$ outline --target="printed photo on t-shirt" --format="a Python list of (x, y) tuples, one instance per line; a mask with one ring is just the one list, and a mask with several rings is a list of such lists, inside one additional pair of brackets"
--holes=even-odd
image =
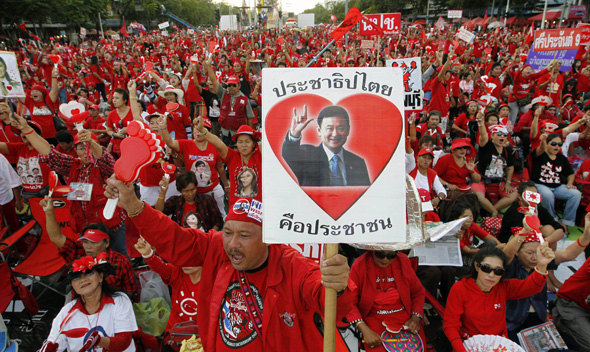
[(209, 187), (212, 183), (211, 179), (212, 177), (212, 173), (210, 167), (208, 163), (202, 160), (198, 160), (192, 165), (191, 170), (195, 173), (197, 180), (197, 187)]
[(258, 194), (258, 176), (254, 169), (244, 167), (237, 177), (237, 185), (238, 183), (237, 192), (236, 196), (247, 197), (256, 197)]

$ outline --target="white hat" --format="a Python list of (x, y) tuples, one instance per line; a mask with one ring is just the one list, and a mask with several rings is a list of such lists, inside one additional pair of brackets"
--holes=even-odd
[(177, 96), (177, 102), (180, 102), (183, 98), (184, 94), (183, 90), (175, 88), (171, 85), (167, 85), (163, 91), (158, 91), (158, 95), (164, 98), (166, 93), (175, 93)]

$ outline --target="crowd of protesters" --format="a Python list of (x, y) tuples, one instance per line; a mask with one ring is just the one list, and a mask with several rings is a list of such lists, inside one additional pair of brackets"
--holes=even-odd
[[(107, 349), (111, 351), (131, 351), (150, 340), (138, 330), (131, 307), (140, 297), (130, 253), (132, 248), (172, 288), (172, 311), (162, 338), (162, 350), (180, 350), (173, 337), (179, 323), (193, 322), (206, 351), (240, 348), (244, 350), (316, 350), (321, 344), (321, 331), (316, 325), (313, 313), (322, 314), (324, 287), (338, 290), (338, 320), (359, 334), (358, 345), (367, 350), (384, 351), (384, 344), (402, 335), (431, 347), (428, 341), (445, 340), (453, 350), (464, 351), (463, 340), (478, 334), (502, 335), (518, 343), (517, 332), (544, 322), (551, 316), (573, 350), (590, 351), (590, 261), (562, 284), (553, 273), (559, 264), (575, 259), (590, 245), (590, 216), (585, 216), (590, 192), (590, 136), (590, 49), (581, 46), (570, 71), (557, 59), (537, 71), (525, 62), (532, 42), (523, 28), (480, 30), (470, 45), (453, 36), (455, 29), (412, 26), (395, 35), (380, 37), (373, 49), (360, 49), (361, 38), (354, 30), (313, 61), (330, 40), (329, 29), (324, 25), (305, 30), (209, 31), (171, 31), (167, 37), (156, 31), (115, 40), (80, 41), (76, 44), (22, 40), (14, 50), (27, 97), (0, 102), (0, 160), (2, 164), (2, 216), (13, 233), (20, 227), (18, 218), (32, 198), (42, 199), (47, 234), (69, 266), (73, 294), (56, 318), (43, 351)], [(346, 251), (317, 265), (285, 246), (262, 244), (261, 220), (243, 216), (244, 202), (262, 202), (262, 154), (261, 149), (262, 69), (280, 67), (384, 67), (388, 59), (422, 57), (424, 110), (406, 112), (406, 172), (412, 176), (424, 202), (431, 202), (434, 210), (426, 213), (426, 220), (439, 223), (467, 217), (458, 233), (464, 268), (412, 266), (407, 253), (392, 251)], [(116, 159), (126, 158), (121, 148), (130, 121), (142, 121), (166, 143), (166, 159), (142, 170), (136, 187), (111, 179)], [(63, 182), (92, 185), (90, 201), (72, 201), (69, 227), (80, 237), (76, 241), (62, 234), (48, 190), (49, 172), (55, 171)], [(432, 336), (424, 334), (426, 292), (445, 307), (443, 330)], [(80, 131), (65, 117), (65, 129), (54, 122), (63, 116), (58, 106), (74, 101), (84, 105), (87, 115)], [(544, 245), (527, 222), (530, 193), (543, 197), (537, 209)], [(556, 244), (578, 225), (584, 230), (579, 240), (558, 251)], [(121, 199), (114, 217), (106, 220), (101, 211), (109, 197)], [(132, 231), (138, 236), (133, 248), (127, 246)], [(548, 302), (548, 292), (557, 292), (556, 301)], [(83, 327), (85, 334), (70, 332)]]

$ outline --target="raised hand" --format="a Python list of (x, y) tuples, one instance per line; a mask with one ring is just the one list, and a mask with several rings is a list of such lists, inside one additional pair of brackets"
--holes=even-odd
[(474, 172), (475, 168), (477, 164), (477, 162), (475, 162), (475, 158), (466, 158), (466, 163), (465, 165), (467, 169), (471, 172)]
[(137, 251), (144, 256), (148, 256), (151, 252), (152, 250), (152, 246), (142, 237), (140, 237), (137, 242), (134, 246)]
[(53, 213), (54, 209), (52, 198), (48, 197), (50, 196), (45, 196), (39, 203), (46, 214), (47, 213)]
[(538, 261), (538, 265), (537, 266), (540, 271), (546, 271), (546, 268), (549, 263), (555, 258), (555, 255), (553, 251), (549, 246), (548, 248), (548, 242), (545, 242), (537, 248), (537, 252), (536, 256)]
[(308, 106), (304, 105), (303, 110), (303, 114), (298, 116), (296, 109), (297, 108), (293, 108), (293, 114), (292, 123), (290, 131), (291, 136), (295, 138), (299, 138), (302, 132), (314, 119), (308, 119), (307, 114), (307, 107)]

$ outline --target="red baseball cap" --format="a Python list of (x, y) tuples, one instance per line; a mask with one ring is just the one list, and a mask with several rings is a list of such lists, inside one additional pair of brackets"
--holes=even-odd
[(84, 239), (88, 240), (92, 242), (99, 242), (103, 240), (110, 240), (110, 236), (106, 233), (97, 229), (89, 229), (85, 231), (83, 236), (78, 239), (78, 241), (80, 241)]
[(211, 129), (212, 127), (212, 123), (210, 119), (206, 117), (203, 117), (203, 123), (204, 127), (209, 128), (207, 129)]
[(100, 107), (98, 105), (94, 104), (95, 105), (91, 105), (89, 108), (89, 109), (100, 110)]
[(420, 156), (428, 154), (432, 156), (433, 158), (434, 156), (434, 154), (432, 150), (427, 148), (423, 148), (419, 151), (418, 156)]
[(240, 81), (238, 77), (234, 75), (233, 75), (228, 78), (226, 83), (229, 85), (230, 84), (240, 84)]
[(250, 135), (255, 142), (258, 142), (260, 139), (260, 132), (256, 131), (253, 130), (250, 126), (246, 125), (241, 125), (237, 131), (236, 136), (235, 134), (232, 138), (234, 142), (236, 142), (239, 135)]

